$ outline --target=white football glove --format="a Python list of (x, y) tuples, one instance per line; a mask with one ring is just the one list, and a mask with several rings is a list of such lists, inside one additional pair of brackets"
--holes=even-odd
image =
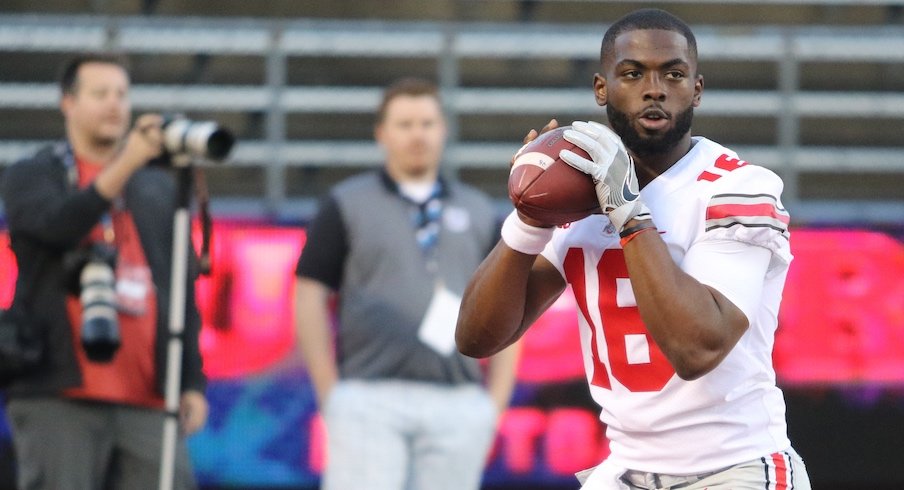
[(651, 218), (649, 211), (640, 198), (639, 189), (633, 160), (628, 154), (620, 138), (609, 128), (596, 122), (575, 121), (563, 135), (565, 139), (586, 151), (590, 155), (591, 161), (569, 150), (562, 150), (559, 157), (571, 166), (591, 176), (596, 188), (596, 193), (603, 213), (607, 215), (618, 232), (622, 231), (626, 223), (633, 218), (642, 220)]

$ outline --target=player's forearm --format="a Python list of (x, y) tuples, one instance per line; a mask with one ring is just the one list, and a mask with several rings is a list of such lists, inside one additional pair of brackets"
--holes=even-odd
[(702, 284), (679, 268), (671, 258), (665, 244), (654, 230), (638, 235), (625, 246), (625, 257), (632, 286), (641, 317), (647, 329), (675, 369), (679, 376), (685, 379), (694, 379), (712, 370), (734, 346), (747, 327), (746, 317), (718, 292)]
[(514, 251), (500, 241), (476, 271), (464, 293), (456, 329), (456, 341), (459, 351), (468, 356), (481, 358), (493, 355), (517, 340), (525, 318), (525, 307), (530, 269), (537, 257)]
[(338, 369), (334, 355), (334, 347), (331, 332), (327, 302), (329, 293), (327, 288), (308, 279), (303, 278), (298, 280), (296, 287), (296, 325), (297, 341), (305, 365), (309, 373), (315, 392), (319, 406), (323, 407), (332, 388), (338, 378)]

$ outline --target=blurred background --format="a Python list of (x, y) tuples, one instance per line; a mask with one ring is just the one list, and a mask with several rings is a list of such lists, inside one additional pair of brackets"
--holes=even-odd
[[(904, 483), (904, 182), (904, 2), (887, 0), (633, 1), (467, 0), (258, 0), (3, 0), (0, 4), (0, 172), (18, 158), (63, 135), (56, 83), (58, 66), (76, 52), (111, 50), (127, 54), (131, 64), (134, 111), (182, 112), (194, 119), (211, 119), (234, 131), (239, 140), (229, 162), (206, 169), (215, 220), (214, 274), (202, 280), (198, 293), (204, 324), (202, 347), (210, 383), (211, 416), (207, 428), (190, 441), (193, 461), (203, 488), (316, 488), (323, 461), (323, 434), (306, 374), (295, 357), (291, 304), (292, 271), (304, 241), (304, 226), (327, 187), (350, 174), (382, 164), (372, 138), (373, 115), (383, 86), (400, 76), (424, 76), (440, 83), (451, 128), (445, 171), (488, 192), (497, 200), (500, 217), (510, 208), (506, 196), (508, 161), (525, 133), (549, 120), (606, 119), (589, 90), (603, 31), (613, 20), (641, 6), (667, 8), (695, 29), (706, 88), (693, 131), (737, 150), (743, 159), (775, 170), (785, 181), (784, 201), (792, 216), (794, 262), (785, 292), (775, 353), (779, 381), (786, 393), (791, 439), (808, 464), (814, 489), (900, 488)], [(573, 304), (565, 297), (528, 333), (512, 409), (504, 416), (484, 480), (488, 489), (575, 489), (573, 472), (590, 466), (609, 452), (583, 377)], [(0, 307), (9, 304), (15, 272), (0, 207)], [(12, 488), (12, 456), (7, 425), (0, 421), (0, 488)]]

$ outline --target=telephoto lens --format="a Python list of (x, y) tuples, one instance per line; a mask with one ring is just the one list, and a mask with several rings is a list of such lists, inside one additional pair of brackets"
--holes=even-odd
[[(178, 116), (166, 118), (162, 127), (164, 139), (164, 147), (170, 155), (177, 157), (201, 158), (216, 162), (221, 161), (227, 157), (233, 146), (235, 139), (231, 132), (212, 121), (194, 121), (183, 117)], [(174, 158), (171, 164), (179, 166), (181, 160), (190, 161), (185, 158)]]
[(112, 359), (119, 347), (121, 342), (116, 306), (116, 299), (114, 287), (115, 276), (112, 267), (104, 260), (91, 259), (85, 264), (80, 274), (82, 317), (81, 340), (85, 352), (88, 358), (96, 362), (108, 362)]

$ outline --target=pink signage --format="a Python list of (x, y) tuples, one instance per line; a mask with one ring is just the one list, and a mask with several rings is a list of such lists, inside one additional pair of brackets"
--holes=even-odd
[[(904, 382), (904, 245), (887, 234), (869, 231), (795, 229), (792, 235), (792, 249), (795, 257), (786, 285), (774, 355), (779, 382), (784, 384)], [(197, 297), (204, 325), (201, 342), (207, 374), (213, 378), (230, 378), (260, 373), (286, 361), (295, 349), (293, 309), (294, 269), (305, 239), (303, 229), (263, 225), (217, 224), (214, 235), (212, 276), (202, 278), (197, 285)], [(573, 380), (584, 376), (584, 362), (580, 354), (576, 304), (568, 290), (525, 335), (518, 379), (523, 382), (540, 383)], [(0, 231), (0, 307), (7, 306), (12, 299), (16, 269), (6, 233)], [(532, 418), (525, 414), (525, 418), (511, 423), (527, 424)]]

